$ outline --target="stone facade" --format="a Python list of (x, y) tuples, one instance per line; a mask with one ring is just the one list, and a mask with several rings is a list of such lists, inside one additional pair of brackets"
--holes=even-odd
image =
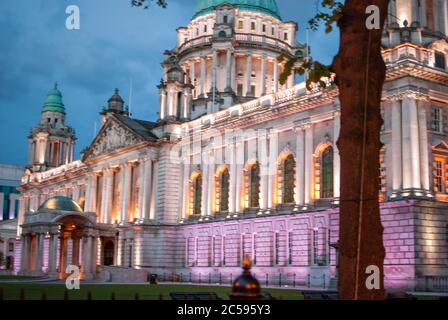
[[(103, 127), (79, 161), (69, 162), (51, 169), (36, 167), (27, 171), (22, 180), (22, 202), (18, 232), (20, 237), (34, 237), (42, 232), (29, 227), (29, 217), (42, 214), (41, 203), (56, 196), (70, 197), (84, 207), (84, 215), (96, 218), (89, 236), (97, 240), (95, 254), (97, 265), (139, 269), (154, 273), (178, 273), (229, 278), (238, 273), (244, 255), (252, 256), (256, 275), (297, 283), (328, 284), (336, 275), (337, 255), (334, 246), (338, 241), (339, 154), (336, 144), (340, 128), (340, 107), (337, 88), (326, 78), (327, 87), (307, 90), (304, 84), (295, 84), (292, 76), (283, 87), (277, 78), (285, 64), (276, 59), (281, 54), (309, 58), (306, 47), (295, 40), (295, 23), (281, 22), (274, 9), (247, 7), (236, 2), (201, 9), (187, 27), (178, 29), (179, 39), (176, 49), (164, 53), (164, 79), (160, 86), (160, 118), (157, 123), (130, 118), (117, 89), (102, 114)], [(428, 6), (416, 7), (414, 1), (402, 0), (391, 6), (391, 17), (418, 16), (410, 23), (390, 18), (383, 40), (383, 54), (388, 68), (382, 107), (385, 122), (381, 135), (384, 146), (378, 171), (381, 183), (380, 199), (386, 250), (386, 283), (388, 287), (413, 288), (421, 277), (448, 275), (447, 223), (448, 209), (448, 89), (446, 29), (439, 30), (446, 16)], [(36, 258), (36, 245), (26, 252)], [(45, 248), (39, 253), (48, 260)]]

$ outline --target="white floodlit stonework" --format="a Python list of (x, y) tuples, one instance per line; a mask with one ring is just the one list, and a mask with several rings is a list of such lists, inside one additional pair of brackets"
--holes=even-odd
[[(248, 254), (254, 262), (253, 272), (263, 281), (329, 286), (337, 275), (338, 206), (340, 157), (336, 143), (340, 129), (340, 106), (337, 87), (327, 78), (327, 87), (309, 91), (292, 76), (282, 86), (278, 79), (285, 66), (276, 59), (282, 54), (308, 59), (307, 46), (296, 41), (297, 24), (280, 20), (275, 1), (255, 1), (251, 7), (238, 0), (207, 8), (206, 1), (199, 1), (199, 10), (188, 26), (178, 29), (177, 48), (163, 53), (163, 80), (160, 85), (160, 117), (156, 123), (131, 118), (117, 89), (108, 102), (108, 108), (102, 111), (102, 128), (78, 162), (73, 160), (74, 131), (66, 123), (61, 94), (56, 86), (49, 94), (40, 123), (30, 134), (29, 166), (22, 180), (16, 251), (17, 271), (22, 274), (47, 274), (63, 278), (67, 264), (81, 265), (83, 278), (107, 277), (129, 281), (144, 278), (144, 272), (176, 275), (192, 281), (223, 281), (238, 274), (243, 257)], [(382, 104), (383, 116), (381, 166), (378, 170), (386, 252), (385, 273), (387, 287), (413, 289), (430, 277), (448, 277), (448, 129), (447, 14), (446, 1), (398, 1), (391, 1), (390, 14), (383, 39), (383, 55), (388, 69)]]

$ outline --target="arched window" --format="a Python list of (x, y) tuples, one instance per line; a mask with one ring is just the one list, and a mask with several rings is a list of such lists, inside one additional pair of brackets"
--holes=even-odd
[(282, 178), (283, 182), (282, 197), (282, 204), (290, 204), (295, 202), (294, 196), (295, 180), (295, 170), (296, 164), (294, 158), (292, 154), (289, 154), (283, 162)]
[(321, 165), (322, 170), (321, 175), (321, 198), (325, 199), (327, 198), (331, 198), (334, 196), (333, 183), (333, 148), (330, 146), (324, 150), (322, 154)]
[(218, 176), (218, 186), (217, 190), (219, 190), (218, 195), (217, 193), (218, 199), (218, 204), (217, 208), (219, 212), (228, 212), (229, 210), (229, 183), (230, 177), (228, 168), (226, 168), (222, 170)]
[(196, 173), (193, 177), (191, 181), (191, 202), (192, 208), (191, 213), (194, 215), (201, 215), (201, 211), (202, 191), (202, 177), (200, 173)]
[(227, 35), (225, 31), (220, 31), (218, 35), (219, 38), (223, 38), (227, 37)]
[(259, 196), (260, 190), (260, 171), (259, 164), (255, 163), (250, 167), (249, 172), (249, 186), (248, 190), (249, 200), (249, 207), (252, 208), (259, 208), (260, 204), (259, 198), (261, 197)]

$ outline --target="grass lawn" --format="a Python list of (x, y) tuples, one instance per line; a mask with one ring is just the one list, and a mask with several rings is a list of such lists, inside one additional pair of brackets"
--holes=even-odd
[[(111, 300), (113, 291), (117, 300), (134, 300), (137, 292), (140, 300), (159, 300), (161, 296), (166, 300), (170, 299), (169, 292), (213, 292), (224, 299), (228, 299), (228, 293), (230, 293), (230, 287), (212, 286), (171, 285), (109, 285), (81, 284), (80, 290), (72, 290), (68, 292), (70, 300), (86, 300), (90, 290), (92, 296), (92, 300)], [(0, 287), (3, 291), (4, 300), (16, 300), (20, 299), (20, 290), (24, 290), (26, 300), (40, 300), (44, 291), (45, 291), (48, 300), (64, 300), (65, 285), (61, 284), (0, 284)], [(300, 300), (304, 298), (299, 290), (267, 289), (262, 292), (268, 292), (278, 299), (289, 300)]]

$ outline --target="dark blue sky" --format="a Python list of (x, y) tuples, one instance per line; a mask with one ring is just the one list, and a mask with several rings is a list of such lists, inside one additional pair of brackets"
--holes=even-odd
[[(155, 121), (158, 108), (158, 95), (156, 87), (161, 78), (160, 62), (164, 50), (173, 48), (176, 43), (176, 28), (187, 24), (194, 12), (195, 0), (169, 0), (167, 10), (154, 6), (147, 10), (130, 7), (128, 0), (0, 0), (0, 163), (5, 163), (25, 165), (27, 160), (27, 135), (31, 127), (38, 123), (42, 106), (48, 92), (56, 80), (64, 97), (68, 124), (75, 128), (77, 135), (76, 155), (79, 159), (79, 151), (88, 146), (93, 136), (95, 122), (100, 125), (99, 112), (113, 92), (114, 87), (120, 88), (123, 97), (128, 104), (131, 77), (133, 82), (132, 109), (133, 117)], [(299, 25), (298, 41), (305, 42), (305, 29), (308, 21), (315, 13), (315, 1), (305, 0), (277, 0), (283, 19), (297, 21)], [(338, 39), (337, 31), (330, 35), (320, 32), (310, 32), (310, 42), (314, 58), (329, 64), (337, 51)], [(81, 29), (70, 31), (65, 28), (66, 7), (73, 4), (78, 5), (81, 11)]]

